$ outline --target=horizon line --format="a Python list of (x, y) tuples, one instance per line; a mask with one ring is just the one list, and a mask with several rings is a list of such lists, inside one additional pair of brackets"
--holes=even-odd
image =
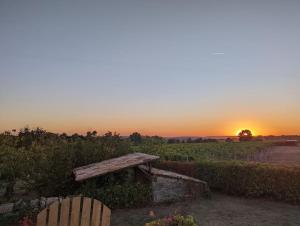
[[(56, 132), (45, 129), (41, 127), (32, 127), (34, 128), (26, 127), (26, 126), (20, 129), (0, 130), (0, 133), (9, 132), (18, 133), (21, 129), (25, 128), (29, 128), (31, 130), (37, 129), (38, 128), (46, 131), (47, 132), (55, 134), (62, 134), (64, 133), (68, 135), (69, 136), (71, 136), (75, 134), (82, 135), (86, 135), (87, 131), (88, 132), (96, 131), (98, 136), (104, 135), (105, 133), (110, 132), (115, 133), (121, 136), (122, 137), (127, 137), (131, 135), (132, 133), (137, 132), (141, 134), (143, 136), (148, 136), (152, 137), (153, 136), (157, 136), (165, 138), (180, 138), (184, 137), (187, 138), (191, 137), (189, 138), (214, 137), (238, 137), (238, 135), (160, 135), (157, 133), (153, 133), (152, 135), (144, 134), (143, 133), (138, 131), (138, 130), (131, 132), (127, 134), (123, 134), (119, 133), (116, 131), (112, 131), (108, 130), (102, 134), (98, 133), (98, 131), (96, 130), (88, 130), (85, 132)], [(300, 136), (300, 134), (282, 134), (278, 135), (270, 134), (266, 135), (260, 134), (256, 135), (256, 134), (252, 136), (254, 137), (258, 137), (261, 136), (265, 137), (270, 136), (278, 137), (285, 136)]]

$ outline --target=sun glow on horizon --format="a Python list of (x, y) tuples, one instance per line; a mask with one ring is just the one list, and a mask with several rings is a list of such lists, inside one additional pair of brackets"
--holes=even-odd
[(257, 136), (258, 133), (256, 132), (259, 130), (252, 128), (254, 127), (245, 127), (241, 128), (235, 130), (235, 134), (237, 137), (242, 130), (246, 130), (246, 129), (251, 131), (251, 132), (253, 136)]
[(238, 136), (241, 131), (246, 129), (250, 130), (253, 136), (257, 135), (256, 134), (255, 130), (247, 128), (243, 128), (245, 129), (240, 129), (236, 130), (236, 131), (235, 135)]

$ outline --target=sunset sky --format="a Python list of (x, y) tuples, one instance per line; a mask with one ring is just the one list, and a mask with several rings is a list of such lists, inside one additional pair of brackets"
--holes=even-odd
[(300, 134), (300, 1), (253, 0), (249, 1), (238, 0), (234, 1), (147, 0), (103, 1), (99, 0), (73, 1), (60, 0), (40, 1), (25, 0), (21, 1), (9, 0), (0, 0), (0, 131), (18, 129), (27, 125), (31, 127), (39, 126), (52, 132), (83, 133), (89, 130), (97, 130), (99, 134), (109, 130), (127, 135), (135, 131), (150, 135), (176, 136), (235, 135), (239, 129), (249, 128), (257, 135)]

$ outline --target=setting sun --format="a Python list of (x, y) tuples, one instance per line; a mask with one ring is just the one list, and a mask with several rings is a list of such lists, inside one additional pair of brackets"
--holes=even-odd
[[(243, 128), (245, 129), (240, 129), (236, 130), (235, 136), (236, 135), (237, 137), (240, 133), (241, 132), (247, 128)], [(251, 131), (253, 136), (255, 136), (256, 135), (255, 130), (254, 131), (251, 127), (249, 130)]]
[(242, 120), (240, 121), (234, 122), (230, 122), (227, 124), (228, 128), (231, 126), (231, 131), (234, 131), (231, 133), (237, 136), (243, 130), (247, 129), (251, 131), (253, 136), (255, 136), (260, 135), (263, 131), (264, 133), (264, 126), (261, 122), (254, 120)]

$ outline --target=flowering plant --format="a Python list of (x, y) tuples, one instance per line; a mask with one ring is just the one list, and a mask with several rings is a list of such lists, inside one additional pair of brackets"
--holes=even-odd
[(194, 220), (195, 219), (191, 216), (173, 215), (175, 216), (169, 216), (159, 220), (148, 223), (144, 226), (198, 226)]
[(22, 226), (32, 226), (33, 225), (33, 221), (28, 217), (24, 217), (19, 221), (19, 225)]

